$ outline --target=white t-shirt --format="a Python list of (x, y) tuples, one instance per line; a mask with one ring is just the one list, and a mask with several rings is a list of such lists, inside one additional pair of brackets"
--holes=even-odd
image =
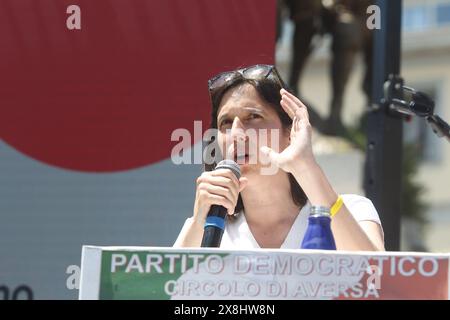
[[(260, 248), (251, 231), (247, 223), (244, 212), (241, 212), (234, 221), (228, 221), (225, 228), (220, 247), (226, 249), (249, 249)], [(371, 200), (362, 196), (351, 194), (345, 194), (341, 196), (347, 208), (353, 216), (357, 222), (366, 221), (372, 221), (377, 223), (381, 226), (379, 216)], [(300, 248), (308, 223), (308, 219), (310, 208), (309, 200), (305, 206), (301, 209), (292, 226), (288, 234), (280, 248), (285, 249), (296, 249)], [(187, 219), (174, 245), (176, 247), (180, 239), (180, 235), (185, 232), (185, 228), (190, 224), (192, 217)]]

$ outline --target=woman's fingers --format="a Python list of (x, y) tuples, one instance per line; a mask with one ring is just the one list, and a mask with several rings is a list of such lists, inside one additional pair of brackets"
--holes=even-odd
[(233, 203), (236, 203), (237, 201), (238, 194), (238, 190), (234, 188), (227, 188), (215, 185), (206, 182), (202, 182), (198, 187), (199, 190), (206, 190), (208, 193), (225, 197)]
[[(285, 101), (286, 108), (289, 109), (290, 113), (299, 118), (302, 119), (309, 121), (309, 116), (306, 108), (303, 104), (299, 104), (296, 102), (290, 97), (286, 95), (283, 95), (282, 100), (283, 101)], [(292, 119), (294, 117), (290, 115)]]
[(235, 204), (232, 202), (227, 198), (226, 197), (214, 194), (209, 194), (208, 196), (208, 200), (210, 205), (220, 205), (226, 208), (228, 212), (228, 214), (233, 214), (234, 212)]
[(239, 182), (236, 176), (231, 170), (227, 169), (216, 169), (218, 170), (210, 171), (211, 176), (220, 176), (225, 177), (230, 179), (234, 182), (236, 186), (239, 186)]
[(278, 153), (269, 147), (265, 146), (262, 146), (260, 149), (261, 152), (270, 159), (271, 163), (273, 163), (278, 166), (278, 159), (279, 153)]
[(306, 119), (309, 123), (309, 115), (306, 107), (298, 98), (291, 94), (287, 91), (283, 89), (281, 90), (282, 96), (281, 105), (291, 118), (292, 119), (296, 116), (302, 119)]
[(239, 188), (239, 192), (241, 192), (248, 184), (248, 179), (244, 177), (241, 177), (239, 180), (240, 184)]
[(224, 206), (227, 210), (229, 214), (233, 214), (239, 196), (239, 192), (243, 190), (248, 184), (248, 179), (244, 177), (238, 179), (229, 169), (219, 169), (213, 171), (203, 172), (201, 176), (197, 178), (197, 195), (196, 197), (199, 204), (204, 209), (205, 213), (211, 205), (215, 204)]
[(280, 103), (280, 104), (292, 120), (295, 116), (295, 112), (287, 102), (283, 99), (282, 99)]
[(299, 119), (296, 115), (293, 120), (293, 122), (291, 130), (291, 135), (296, 132), (298, 132), (299, 128)]
[[(217, 194), (225, 195), (223, 193), (231, 194), (232, 198), (229, 199), (237, 199), (239, 191), (239, 181), (235, 182), (232, 180), (226, 177), (208, 175), (203, 177), (198, 180), (197, 188), (201, 189), (210, 186), (218, 187), (210, 191), (217, 191), (216, 195)], [(225, 191), (220, 193), (220, 190)]]
[(305, 106), (302, 101), (297, 97), (291, 93), (284, 89), (281, 89), (280, 92), (283, 95), (285, 95), (289, 97), (298, 105), (306, 108), (306, 104)]
[(236, 202), (238, 197), (240, 186), (240, 181), (236, 177), (230, 170), (225, 169), (215, 170), (216, 171), (204, 172), (197, 180), (197, 188), (206, 190), (212, 193), (228, 197), (231, 201)]
[(202, 182), (207, 182), (218, 186), (227, 187), (231, 184), (235, 185), (235, 182), (231, 179), (227, 177), (220, 176), (216, 176), (208, 175), (210, 176), (200, 177), (201, 178), (197, 179), (198, 183), (196, 184), (198, 184)]

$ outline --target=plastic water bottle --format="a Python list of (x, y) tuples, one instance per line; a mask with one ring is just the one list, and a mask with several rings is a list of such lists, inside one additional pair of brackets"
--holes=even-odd
[(333, 235), (331, 229), (331, 224), (330, 209), (326, 207), (318, 206), (311, 206), (310, 213), (308, 220), (308, 226), (304, 237), (301, 246), (302, 249), (315, 249), (332, 250), (336, 250), (336, 247)]

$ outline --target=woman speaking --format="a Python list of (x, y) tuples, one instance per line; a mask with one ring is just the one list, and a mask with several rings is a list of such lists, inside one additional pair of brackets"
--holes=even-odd
[[(173, 247), (197, 247), (201, 245), (206, 218), (212, 205), (219, 205), (227, 208), (228, 216), (220, 247), (229, 249), (276, 248), (299, 249), (307, 227), (310, 206), (335, 208), (337, 203), (343, 203), (333, 215), (331, 225), (337, 250), (356, 250), (367, 251), (384, 250), (383, 233), (379, 217), (371, 201), (364, 197), (350, 194), (338, 195), (316, 161), (312, 149), (311, 139), (312, 131), (306, 106), (296, 97), (284, 89), (284, 84), (275, 67), (270, 65), (257, 65), (221, 73), (208, 81), (212, 105), (211, 127), (217, 130), (217, 142), (223, 155), (239, 163), (241, 174), (239, 179), (228, 169), (214, 169), (214, 165), (205, 165), (205, 170), (197, 180), (193, 216), (187, 219)], [(268, 174), (261, 174), (267, 164), (278, 169)], [(272, 132), (279, 133), (274, 141)], [(256, 136), (247, 133), (256, 132)], [(243, 148), (235, 147), (242, 144)]]

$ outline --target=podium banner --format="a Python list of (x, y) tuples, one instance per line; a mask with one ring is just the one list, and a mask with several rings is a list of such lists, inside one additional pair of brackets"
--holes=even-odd
[(82, 253), (81, 273), (79, 299), (147, 299), (158, 300), (177, 299), (192, 300), (199, 299), (232, 300), (247, 299), (425, 299), (449, 300), (449, 262), (450, 254), (441, 254), (390, 252), (351, 252), (308, 250), (260, 249), (240, 251), (211, 248), (133, 247), (106, 247), (84, 246)]

